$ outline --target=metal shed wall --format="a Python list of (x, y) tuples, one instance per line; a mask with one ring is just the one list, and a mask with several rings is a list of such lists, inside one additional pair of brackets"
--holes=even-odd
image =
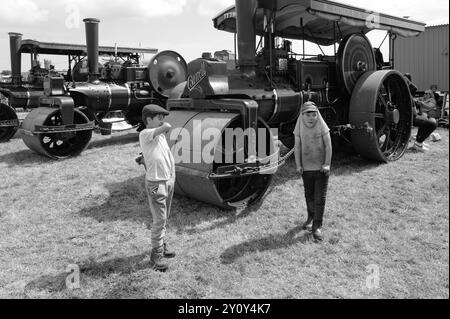
[(403, 73), (410, 73), (414, 82), (418, 87), (422, 91), (429, 89), (431, 85), (437, 85), (438, 90), (443, 91), (449, 91), (449, 25), (443, 25), (427, 27), (425, 32), (416, 38), (403, 38), (399, 37), (395, 42), (395, 49), (394, 53), (395, 57), (395, 68)]

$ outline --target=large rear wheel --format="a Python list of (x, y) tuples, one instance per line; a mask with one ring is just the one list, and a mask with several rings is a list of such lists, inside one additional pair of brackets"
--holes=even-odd
[(6, 104), (0, 103), (0, 143), (9, 141), (16, 133), (19, 127), (19, 123), (17, 115), (14, 109)]
[(407, 148), (411, 134), (412, 122), (412, 99), (407, 85), (400, 72), (393, 70), (368, 72), (361, 76), (353, 92), (350, 104), (350, 111), (349, 118), (350, 122), (355, 128), (352, 132), (352, 142), (355, 150), (367, 159), (383, 162), (395, 161), (401, 158)]

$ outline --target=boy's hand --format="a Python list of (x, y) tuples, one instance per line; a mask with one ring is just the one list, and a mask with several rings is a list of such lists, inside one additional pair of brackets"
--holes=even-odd
[(165, 122), (164, 122), (161, 127), (163, 128), (165, 132), (169, 132), (172, 128), (172, 127), (169, 123)]
[(303, 175), (304, 170), (303, 167), (297, 167), (296, 172), (301, 175)]
[(330, 166), (328, 165), (323, 165), (321, 170), (320, 171), (327, 176), (330, 176)]
[(143, 155), (139, 155), (141, 156), (138, 156), (135, 160), (138, 165), (145, 165), (145, 161)]

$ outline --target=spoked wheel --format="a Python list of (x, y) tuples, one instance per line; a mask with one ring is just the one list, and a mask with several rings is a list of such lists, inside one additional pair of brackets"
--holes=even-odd
[[(215, 182), (216, 189), (225, 202), (231, 207), (238, 207), (245, 203), (245, 207), (251, 205), (259, 200), (263, 197), (268, 188), (273, 176), (272, 174), (258, 174), (249, 176), (220, 179)], [(230, 143), (231, 149), (227, 148), (226, 138), (223, 134), (221, 147), (215, 150), (220, 152), (222, 157), (222, 164), (215, 163), (214, 168), (215, 172), (222, 166), (227, 166), (231, 164), (227, 160), (227, 154), (234, 163), (242, 163), (242, 159), (248, 159), (249, 152), (247, 143), (240, 145), (234, 140)], [(273, 137), (270, 132), (270, 129), (264, 121), (260, 120), (259, 124), (259, 128), (265, 128), (264, 132), (266, 145), (265, 146), (266, 154), (261, 154), (256, 145), (255, 151), (263, 157), (271, 155), (274, 148), (273, 144)], [(242, 122), (240, 119), (231, 123), (227, 128), (232, 129), (242, 128)]]
[(16, 133), (19, 127), (19, 123), (17, 115), (14, 109), (7, 105), (0, 102), (0, 143), (9, 141)]
[(353, 93), (350, 104), (350, 123), (356, 127), (352, 132), (352, 142), (355, 150), (367, 159), (383, 162), (396, 161), (402, 157), (407, 147), (411, 135), (412, 121), (412, 99), (410, 95), (408, 87), (400, 72), (392, 70), (369, 72), (363, 75), (358, 82)]
[[(71, 131), (46, 133), (39, 133), (31, 134), (28, 132), (35, 132), (37, 126), (42, 126), (57, 127), (63, 125), (61, 113), (59, 109), (41, 107), (33, 110), (26, 118), (23, 123), (23, 129), (29, 133), (23, 136), (24, 143), (32, 150), (48, 157), (56, 159), (62, 159), (77, 155), (83, 151), (88, 145), (92, 136), (92, 130)], [(74, 110), (74, 124), (84, 124), (89, 122), (88, 118), (78, 110)]]

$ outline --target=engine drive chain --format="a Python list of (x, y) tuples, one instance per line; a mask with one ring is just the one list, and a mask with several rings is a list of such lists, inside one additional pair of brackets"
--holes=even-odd
[(19, 120), (3, 120), (5, 121), (0, 121), (0, 127), (19, 127), (20, 125)]
[[(241, 176), (258, 174), (262, 174), (273, 170), (281, 167), (285, 165), (287, 160), (295, 153), (295, 147), (286, 154), (275, 162), (260, 166), (248, 167), (240, 168), (242, 167), (236, 167), (229, 171), (222, 174), (217, 174), (213, 173), (208, 176), (212, 179), (216, 179), (225, 178), (233, 176)], [(276, 153), (262, 160), (265, 161), (278, 154)]]

